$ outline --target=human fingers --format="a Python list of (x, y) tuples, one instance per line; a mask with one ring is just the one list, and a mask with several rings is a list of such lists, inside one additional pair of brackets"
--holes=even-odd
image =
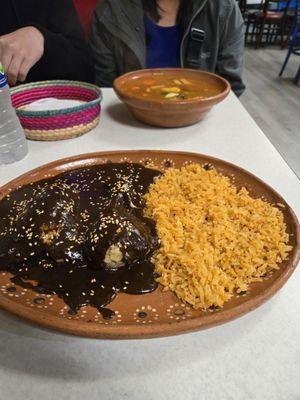
[(18, 81), (23, 82), (25, 81), (30, 70), (34, 64), (30, 59), (25, 57), (23, 60), (19, 70)]
[(0, 38), (0, 63), (1, 61), (3, 50), (3, 41), (1, 35)]
[(12, 59), (13, 55), (13, 53), (7, 49), (3, 49), (1, 56), (0, 61), (5, 72), (7, 71)]
[(6, 71), (8, 79), (9, 84), (13, 87), (16, 83), (18, 78), (21, 65), (23, 61), (23, 56), (19, 54), (16, 54), (12, 57), (11, 62), (7, 70)]

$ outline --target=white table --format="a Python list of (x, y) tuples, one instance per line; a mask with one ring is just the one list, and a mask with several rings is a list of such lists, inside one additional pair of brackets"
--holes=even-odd
[[(271, 300), (257, 310), (228, 324), (205, 331), (169, 338), (140, 341), (99, 341), (69, 337), (30, 326), (4, 313), (0, 313), (0, 399), (53, 400), (58, 398), (62, 400), (115, 400), (119, 399), (140, 400), (162, 399), (183, 400), (300, 400), (300, 294), (299, 285), (300, 271), (296, 271), (284, 288)], [(203, 122), (188, 128), (173, 130), (160, 130), (141, 125), (132, 119), (110, 90), (105, 90), (102, 118), (99, 127), (89, 134), (74, 140), (50, 143), (30, 142), (28, 157), (17, 164), (0, 168), (0, 185), (24, 172), (55, 159), (86, 152), (120, 149), (164, 149), (194, 151), (209, 154), (235, 163), (254, 173), (279, 191), (300, 217), (300, 184), (296, 177), (233, 94), (211, 112)]]

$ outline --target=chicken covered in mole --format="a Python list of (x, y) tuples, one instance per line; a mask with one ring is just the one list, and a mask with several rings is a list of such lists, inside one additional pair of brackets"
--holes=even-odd
[(161, 176), (159, 171), (131, 163), (107, 164), (68, 171), (55, 177), (20, 187), (2, 199), (0, 203), (0, 270), (8, 271), (13, 274), (12, 281), (24, 287), (30, 288), (42, 293), (56, 294), (65, 301), (73, 312), (86, 305), (96, 307), (100, 312), (105, 313), (104, 306), (111, 302), (118, 292), (137, 294), (147, 293), (156, 289), (154, 266), (150, 259), (159, 245), (154, 222), (143, 215), (144, 202), (143, 198), (156, 177)]

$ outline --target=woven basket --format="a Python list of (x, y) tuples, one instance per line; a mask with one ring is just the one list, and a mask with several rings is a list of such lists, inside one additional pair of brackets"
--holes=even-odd
[[(12, 103), (15, 108), (23, 128), (28, 139), (47, 141), (68, 139), (77, 137), (91, 130), (99, 123), (101, 109), (102, 91), (97, 86), (81, 82), (71, 81), (45, 81), (21, 85), (11, 90)], [(25, 106), (37, 100), (50, 97), (60, 99), (69, 99), (83, 101), (80, 105), (64, 109), (45, 111), (28, 111), (24, 110)]]

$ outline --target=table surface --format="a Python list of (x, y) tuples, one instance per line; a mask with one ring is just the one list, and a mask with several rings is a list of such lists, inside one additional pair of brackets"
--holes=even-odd
[[(205, 331), (167, 338), (138, 341), (101, 341), (70, 337), (31, 326), (0, 311), (0, 399), (52, 400), (56, 398), (78, 400), (85, 398), (96, 400), (124, 399), (137, 400), (144, 399), (233, 400), (300, 400), (300, 298), (299, 285), (300, 271), (297, 270), (282, 290), (263, 306), (247, 315), (227, 324)], [(0, 185), (5, 183), (22, 173), (56, 159), (82, 153), (118, 149), (157, 149), (190, 151), (204, 153), (230, 161), (254, 173), (277, 190), (300, 217), (300, 183), (289, 167), (232, 93), (223, 103), (215, 107), (202, 123), (187, 128), (167, 130), (151, 128), (138, 123), (129, 114), (110, 89), (105, 89), (101, 124), (91, 132), (79, 138), (61, 142), (29, 142), (29, 156), (12, 166), (0, 166)]]

